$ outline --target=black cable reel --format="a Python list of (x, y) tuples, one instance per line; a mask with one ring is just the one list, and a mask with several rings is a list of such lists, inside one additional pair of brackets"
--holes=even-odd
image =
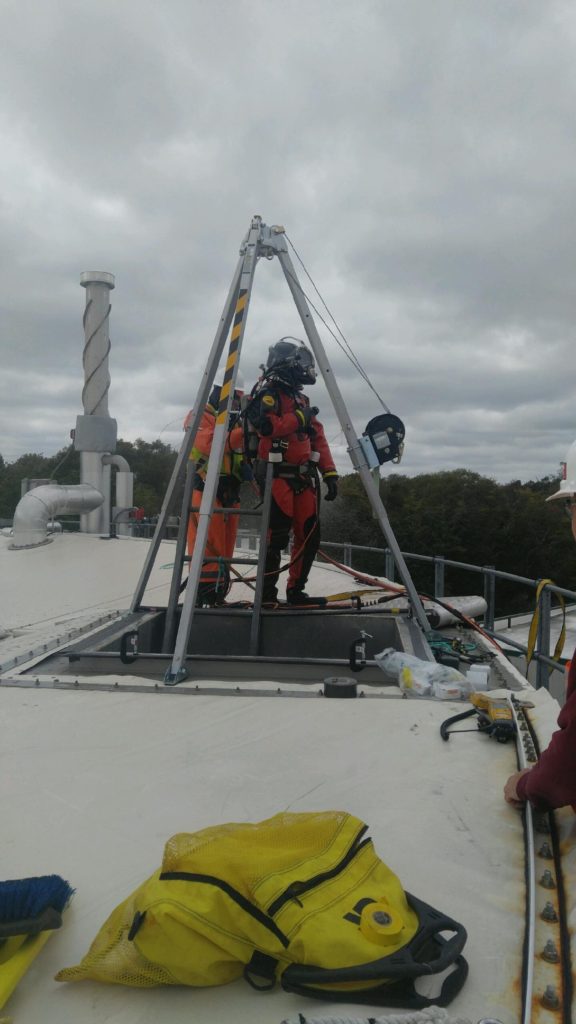
[(400, 418), (391, 413), (383, 413), (370, 420), (365, 429), (362, 436), (369, 439), (380, 464), (391, 461), (400, 463), (404, 449), (405, 427)]

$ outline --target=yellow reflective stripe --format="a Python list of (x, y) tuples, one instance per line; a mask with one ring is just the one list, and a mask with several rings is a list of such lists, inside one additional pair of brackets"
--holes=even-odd
[(216, 424), (223, 424), (226, 419), (228, 401), (238, 353), (238, 346), (247, 299), (247, 290), (243, 289), (239, 293), (237, 301), (234, 320), (222, 388), (220, 398)]

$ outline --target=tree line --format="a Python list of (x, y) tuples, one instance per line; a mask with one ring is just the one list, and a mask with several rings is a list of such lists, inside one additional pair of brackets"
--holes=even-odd
[[(548, 503), (544, 499), (558, 487), (558, 478), (554, 474), (535, 481), (500, 483), (463, 468), (408, 477), (394, 472), (380, 481), (380, 494), (402, 552), (443, 556), (450, 560), (495, 568), (532, 579), (551, 578), (560, 586), (576, 590), (576, 560), (570, 526), (560, 502)], [(384, 539), (357, 474), (351, 473), (341, 478), (339, 500), (321, 505), (322, 537), (327, 541), (364, 545), (383, 549)], [(149, 517), (159, 513), (178, 453), (160, 440), (149, 442), (139, 439), (134, 442), (118, 441), (117, 452), (125, 457), (135, 475), (134, 500)], [(22, 477), (52, 479), (61, 484), (80, 482), (80, 455), (70, 447), (50, 457), (29, 453), (8, 464), (0, 455), (0, 519), (11, 520), (20, 497)], [(482, 593), (483, 580), (468, 572), (447, 568), (446, 593)], [(499, 611), (529, 607), (531, 595), (515, 584), (499, 582), (497, 589)], [(434, 567), (409, 560), (409, 567), (419, 591), (432, 593)], [(377, 574), (384, 574), (384, 556), (367, 553), (355, 556), (354, 567)], [(182, 489), (178, 489), (171, 512), (180, 513)], [(249, 488), (245, 493), (249, 504), (256, 502)]]
[[(569, 520), (565, 515), (562, 502), (547, 503), (545, 498), (558, 489), (559, 479), (553, 475), (525, 483), (514, 481), (502, 484), (464, 468), (409, 477), (393, 474), (380, 481), (380, 493), (398, 543), (403, 552), (436, 556), (476, 566), (493, 566), (499, 570), (531, 579), (552, 578), (557, 585), (576, 590), (576, 558)], [(382, 531), (374, 517), (358, 476), (350, 473), (341, 480), (341, 500), (323, 507), (323, 539), (372, 546), (383, 546)], [(520, 611), (533, 605), (533, 593), (513, 582), (497, 581), (497, 609), (499, 613), (511, 610)], [(484, 593), (481, 575), (448, 567), (446, 571), (446, 594)], [(434, 566), (409, 560), (408, 564), (416, 586), (423, 593), (433, 593)], [(359, 554), (354, 565), (377, 574), (384, 574), (384, 555)]]
[[(116, 453), (125, 457), (134, 475), (134, 502), (136, 506), (144, 508), (146, 515), (153, 515), (159, 512), (173, 469), (177, 454), (171, 446), (159, 440), (148, 442), (138, 438), (134, 443), (121, 440), (117, 442)], [(0, 454), (0, 519), (11, 519), (21, 496), (21, 482), (23, 478), (52, 479), (59, 484), (76, 484), (80, 482), (80, 455), (70, 446), (49, 457), (35, 453), (27, 453), (8, 465)]]

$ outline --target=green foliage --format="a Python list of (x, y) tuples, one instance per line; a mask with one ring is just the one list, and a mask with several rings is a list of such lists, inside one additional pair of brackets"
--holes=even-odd
[[(145, 509), (146, 515), (154, 515), (160, 511), (176, 459), (177, 454), (169, 445), (157, 440), (150, 443), (138, 438), (134, 443), (121, 440), (117, 443), (117, 453), (125, 457), (134, 475), (134, 503)], [(21, 496), (21, 482), (23, 478), (52, 478), (58, 484), (74, 484), (80, 481), (80, 454), (69, 447), (50, 457), (32, 453), (25, 454), (11, 464), (6, 464), (0, 455), (0, 518), (11, 519)], [(175, 497), (174, 510), (177, 515), (180, 511), (181, 491)]]
[[(558, 503), (547, 504), (544, 498), (558, 488), (557, 479), (550, 477), (524, 484), (517, 481), (503, 485), (464, 469), (408, 477), (393, 475), (380, 482), (380, 492), (398, 544), (405, 553), (436, 555), (471, 565), (494, 566), (500, 570), (531, 579), (550, 577), (559, 585), (576, 589), (576, 553), (568, 521)], [(333, 510), (323, 503), (322, 533), (325, 540), (347, 542), (384, 548), (386, 543), (356, 474), (342, 478), (339, 499)], [(497, 582), (498, 612), (528, 608), (533, 602), (533, 592), (517, 584)], [(446, 594), (483, 593), (482, 575), (468, 571), (446, 568)], [(416, 586), (422, 593), (433, 593), (434, 565), (407, 559)], [(381, 575), (385, 570), (384, 558), (370, 553), (357, 555), (353, 565), (363, 571)]]
[(72, 484), (79, 482), (80, 467), (79, 455), (70, 446), (49, 457), (33, 453), (24, 454), (14, 462), (8, 465), (0, 455), (0, 518), (11, 519), (21, 496), (21, 481), (25, 478), (49, 479), (54, 478), (57, 483)]
[[(134, 475), (134, 504), (144, 508), (147, 517), (159, 513), (173, 470), (177, 454), (171, 446), (159, 440), (147, 442), (139, 438), (134, 443), (121, 440), (117, 443), (117, 453), (125, 457)], [(173, 513), (179, 515), (182, 495), (180, 487), (174, 499)]]

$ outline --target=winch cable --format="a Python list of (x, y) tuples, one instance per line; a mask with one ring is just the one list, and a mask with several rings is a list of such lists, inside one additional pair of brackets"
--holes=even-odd
[(387, 414), (390, 410), (373, 385), (338, 325), (333, 315), (330, 311), (296, 249), (287, 235), (287, 240), (320, 299), (344, 341), (346, 349), (313, 302), (303, 289), (301, 284), (295, 276), (285, 269), (285, 271), (329, 332), (343, 353), (353, 366), (376, 397)]
[(301, 266), (304, 271), (328, 315), (332, 321), (350, 355), (347, 357), (351, 359), (361, 375), (368, 381), (367, 376), (357, 357), (330, 309), (307, 268), (303, 260), (288, 235), (285, 236)]

